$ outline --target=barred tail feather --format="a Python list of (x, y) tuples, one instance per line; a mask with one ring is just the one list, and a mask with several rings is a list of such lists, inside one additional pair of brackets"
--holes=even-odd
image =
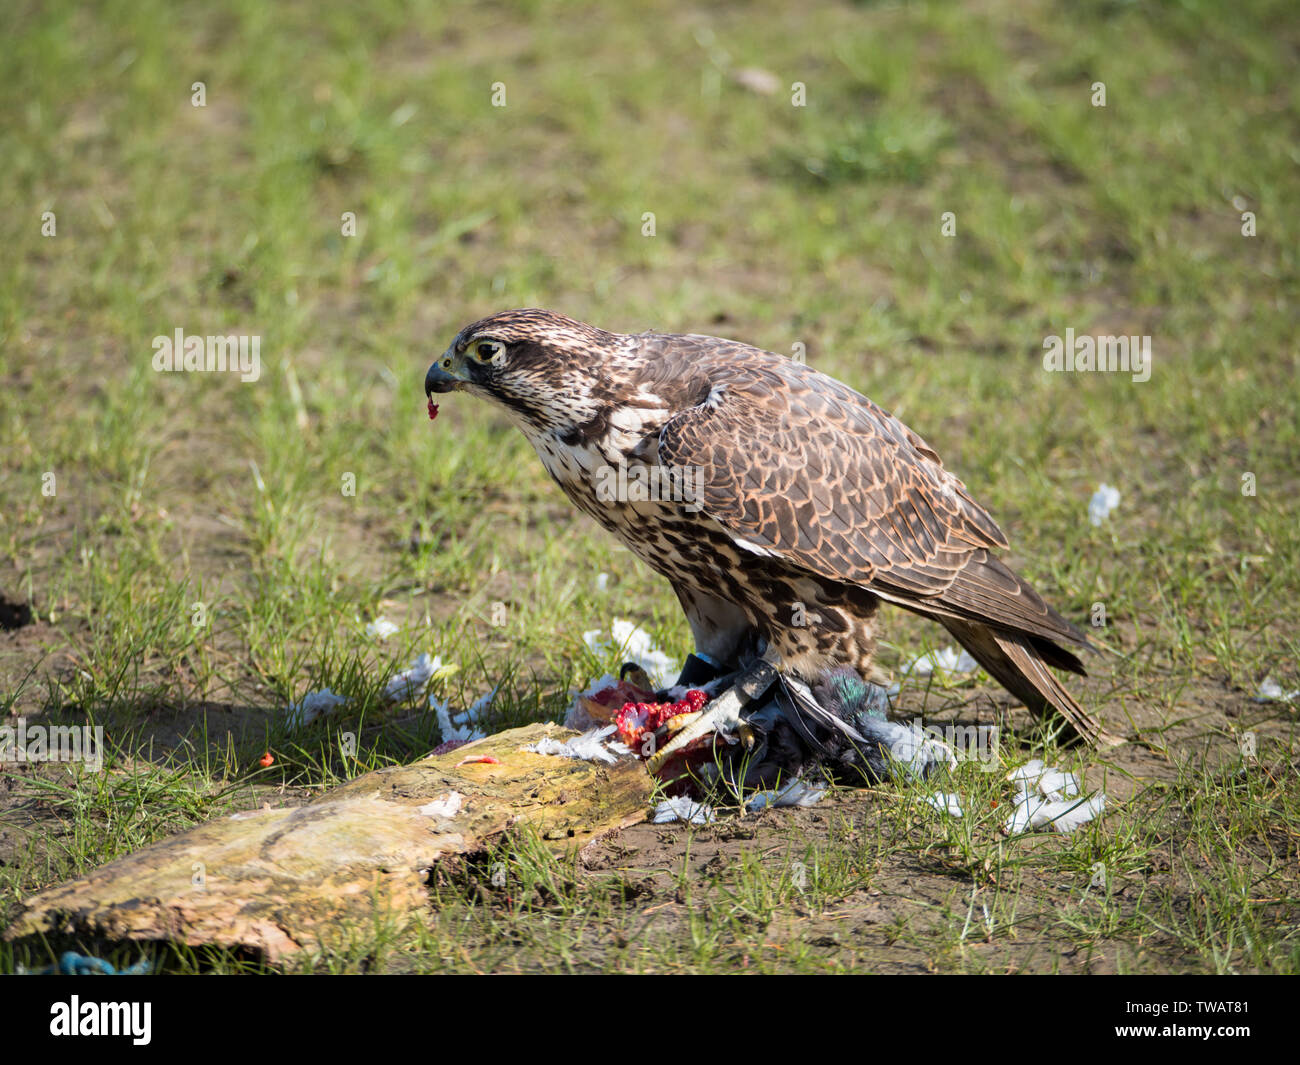
[(1041, 716), (1051, 709), (1067, 721), (1075, 732), (1094, 746), (1109, 747), (1125, 743), (1124, 739), (1106, 731), (1096, 719), (1081, 707), (1049, 669), (1047, 663), (1067, 665), (1056, 656), (1075, 657), (1054, 647), (1058, 655), (1048, 655), (1036, 645), (1040, 642), (1031, 636), (995, 629), (976, 622), (948, 617), (938, 618), (989, 674), (1034, 713)]

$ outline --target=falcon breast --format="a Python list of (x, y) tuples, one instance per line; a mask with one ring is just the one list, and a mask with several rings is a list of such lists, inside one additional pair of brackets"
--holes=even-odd
[(501, 406), (531, 442), (549, 473), (571, 500), (672, 583), (692, 629), (697, 655), (717, 666), (735, 666), (742, 653), (760, 651), (810, 684), (832, 667), (850, 666), (867, 678), (873, 663), (877, 607), (882, 599), (939, 621), (1007, 689), (1036, 713), (1057, 712), (1081, 735), (1096, 742), (1115, 742), (1066, 690), (1048, 666), (1084, 673), (1071, 647), (1088, 647), (1086, 637), (995, 556), (1008, 545), (1003, 533), (923, 439), (863, 395), (802, 363), (734, 341), (697, 335), (611, 333), (545, 310), (504, 311), (465, 327), (427, 373), (426, 393), (470, 392)]

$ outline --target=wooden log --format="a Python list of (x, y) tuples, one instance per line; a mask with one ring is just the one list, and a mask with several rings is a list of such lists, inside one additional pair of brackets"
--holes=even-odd
[[(386, 768), (358, 777), (301, 808), (239, 812), (194, 828), (116, 860), (79, 879), (41, 891), (25, 901), (21, 915), (5, 933), (6, 940), (55, 935), (102, 942), (170, 942), (250, 951), (272, 962), (346, 943), (356, 930), (373, 927), (376, 915), (408, 916), (427, 906), (426, 873), (440, 859), (479, 851), (513, 825), (527, 824), (562, 850), (646, 818), (652, 782), (641, 762), (608, 765), (522, 751), (546, 735), (563, 740), (575, 734), (558, 726), (540, 724), (506, 731), (407, 766)], [(499, 762), (462, 764), (466, 758), (487, 755)]]

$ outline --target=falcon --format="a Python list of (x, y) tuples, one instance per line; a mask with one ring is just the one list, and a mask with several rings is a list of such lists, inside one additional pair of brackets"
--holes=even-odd
[(702, 335), (613, 333), (542, 309), (499, 312), (465, 327), (425, 375), (432, 415), (434, 395), (462, 390), (502, 408), (533, 446), (546, 469), (568, 498), (671, 583), (692, 629), (696, 658), (722, 672), (754, 654), (811, 686), (833, 669), (851, 668), (865, 679), (872, 674), (878, 605), (889, 602), (937, 621), (1007, 690), (1039, 716), (1058, 714), (1077, 735), (1102, 746), (1119, 742), (1076, 702), (1049, 667), (1085, 674), (1075, 650), (1089, 648), (1087, 638), (996, 556), (1009, 545), (1000, 528), (920, 436), (863, 395), (802, 363), (739, 342)]

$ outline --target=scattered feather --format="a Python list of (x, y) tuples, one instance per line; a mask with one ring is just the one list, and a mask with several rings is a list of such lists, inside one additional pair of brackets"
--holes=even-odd
[(1014, 811), (1003, 829), (1007, 835), (1016, 835), (1030, 830), (1048, 827), (1060, 833), (1070, 833), (1097, 817), (1103, 812), (1105, 803), (1104, 793), (1098, 792), (1086, 799), (1078, 798), (1060, 801), (1053, 801), (1024, 791), (1018, 798)]
[(927, 675), (934, 674), (944, 677), (971, 672), (978, 668), (978, 662), (964, 649), (949, 647), (940, 651), (933, 651), (917, 657), (902, 668), (905, 674)]
[(1282, 701), (1287, 702), (1292, 701), (1300, 697), (1300, 689), (1288, 692), (1284, 690), (1281, 685), (1270, 675), (1260, 685), (1254, 700), (1261, 703), (1276, 701)]
[(525, 751), (534, 753), (587, 761), (597, 761), (607, 764), (615, 764), (621, 755), (631, 753), (626, 746), (616, 741), (608, 744), (604, 742), (618, 730), (613, 724), (596, 728), (562, 742), (553, 737), (544, 737), (535, 744), (524, 747)]
[(382, 640), (386, 639), (401, 630), (399, 626), (383, 617), (379, 617), (373, 622), (366, 625), (365, 631), (368, 636)]
[(1079, 785), (1077, 779), (1073, 774), (1049, 767), (1039, 778), (1037, 784), (1040, 793), (1049, 798), (1056, 799), (1073, 797), (1079, 794)]
[(287, 709), (287, 723), (289, 728), (296, 729), (306, 727), (319, 717), (326, 716), (339, 706), (346, 704), (348, 699), (332, 692), (329, 688), (307, 693), (298, 703), (291, 704)]
[(419, 696), (427, 687), (434, 674), (442, 668), (441, 657), (431, 658), (427, 653), (423, 653), (407, 668), (396, 673), (386, 681), (383, 693), (384, 700), (389, 703), (409, 700)]
[(702, 825), (711, 823), (717, 818), (711, 807), (703, 803), (697, 803), (686, 797), (677, 797), (661, 801), (655, 808), (652, 823), (659, 824), (680, 821), (692, 824)]
[(1053, 767), (1045, 766), (1041, 760), (1034, 759), (1008, 774), (1006, 779), (1019, 785), (1022, 795), (1031, 793), (1034, 789), (1050, 800), (1057, 801), (1078, 795), (1080, 790), (1079, 782), (1075, 775)]
[(453, 791), (448, 794), (437, 799), (419, 808), (418, 812), (427, 816), (434, 816), (446, 818), (453, 817), (462, 808), (463, 798), (457, 791)]
[(960, 796), (955, 793), (938, 792), (933, 794), (922, 796), (920, 800), (931, 806), (939, 812), (958, 818), (963, 816)]
[(751, 812), (756, 812), (769, 807), (809, 807), (814, 805), (824, 797), (828, 790), (825, 784), (812, 784), (796, 778), (779, 790), (769, 790), (757, 793), (746, 804), (746, 809)]
[(1044, 762), (1039, 759), (1033, 759), (1022, 766), (1009, 772), (1005, 779), (1011, 782), (1027, 782), (1031, 784), (1041, 776), (1044, 770)]
[(871, 724), (871, 738), (884, 744), (891, 758), (912, 776), (923, 778), (940, 767), (946, 767), (951, 771), (957, 767), (957, 759), (950, 746), (919, 727), (889, 720), (877, 720)]
[(612, 647), (617, 648), (625, 660), (634, 662), (646, 672), (656, 690), (666, 687), (681, 669), (677, 661), (659, 649), (645, 630), (625, 619), (615, 619), (611, 627), (611, 640), (602, 640), (603, 630), (590, 630), (583, 633), (583, 641), (593, 654), (603, 657)]
[(491, 691), (479, 697), (466, 711), (471, 720), (475, 720), (481, 716), (484, 712), (490, 708), (500, 688), (494, 688)]
[[(496, 690), (479, 699), (469, 709), (452, 714), (448, 700), (440, 700), (431, 695), (429, 699), (429, 705), (436, 713), (442, 743), (435, 753), (442, 753), (446, 750), (454, 749), (450, 744), (460, 745), (483, 737), (485, 733), (476, 726), (479, 713), (490, 701)], [(457, 721), (457, 717), (465, 718), (463, 724)]]
[(1101, 526), (1108, 517), (1111, 511), (1118, 507), (1121, 497), (1120, 492), (1115, 488), (1103, 482), (1091, 498), (1088, 507), (1088, 519), (1093, 526)]

